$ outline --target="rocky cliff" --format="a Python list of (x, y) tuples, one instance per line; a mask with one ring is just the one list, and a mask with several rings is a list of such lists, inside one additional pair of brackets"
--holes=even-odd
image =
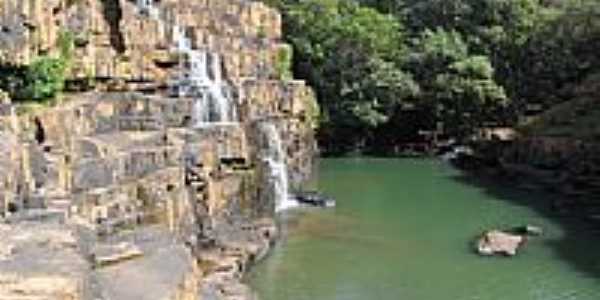
[[(0, 253), (0, 299), (212, 299), (248, 297), (249, 291), (238, 282), (248, 263), (261, 257), (276, 234), (272, 217), (279, 202), (284, 201), (290, 186), (297, 186), (309, 175), (315, 148), (313, 126), (317, 111), (313, 92), (300, 81), (290, 80), (282, 69), (290, 49), (281, 40), (281, 18), (278, 12), (258, 2), (239, 0), (138, 0), (5, 0), (0, 3), (0, 55), (3, 64), (26, 65), (45, 55), (59, 55), (62, 35), (72, 36), (74, 49), (67, 70), (68, 89), (53, 107), (23, 112), (21, 106), (2, 96), (0, 103), (0, 214), (4, 224), (0, 229), (4, 241)], [(82, 82), (94, 82), (80, 92)]]
[(500, 156), (501, 161), (505, 171), (513, 178), (527, 179), (527, 188), (539, 188), (562, 196), (553, 203), (555, 210), (583, 213), (597, 220), (600, 208), (595, 200), (600, 190), (600, 124), (600, 93), (598, 76), (592, 76), (586, 80), (576, 90), (576, 97), (571, 101), (563, 103), (536, 117), (520, 129), (523, 136), (504, 148)]

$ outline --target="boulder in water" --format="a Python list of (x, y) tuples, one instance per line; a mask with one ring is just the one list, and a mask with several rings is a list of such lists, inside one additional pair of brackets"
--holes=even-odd
[(308, 191), (304, 192), (299, 192), (293, 195), (293, 197), (298, 203), (312, 206), (321, 207), (335, 207), (336, 204), (334, 199), (325, 195), (312, 191)]
[(499, 254), (509, 256), (513, 256), (517, 254), (517, 250), (522, 246), (526, 239), (522, 236), (501, 231), (497, 230), (492, 230), (486, 232), (481, 236), (477, 242), (476, 247), (477, 252), (481, 255), (486, 255), (486, 256)]

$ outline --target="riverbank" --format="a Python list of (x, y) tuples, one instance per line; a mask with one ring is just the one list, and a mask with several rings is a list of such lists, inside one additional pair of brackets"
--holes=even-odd
[(598, 194), (600, 183), (600, 177), (597, 172), (598, 161), (596, 155), (599, 145), (592, 142), (566, 138), (540, 137), (529, 137), (502, 144), (491, 143), (476, 145), (475, 155), (462, 157), (453, 164), (468, 173), (471, 177), (490, 182), (511, 186), (532, 193), (544, 194), (547, 201), (547, 205), (551, 210), (560, 215), (578, 217), (600, 225), (600, 206), (593, 200)]
[(277, 228), (273, 220), (268, 218), (255, 221), (241, 221), (221, 226), (213, 241), (195, 245), (174, 235), (165, 226), (158, 224), (135, 227), (100, 239), (88, 228), (76, 222), (62, 223), (48, 215), (40, 218), (0, 223), (0, 236), (4, 242), (0, 245), (0, 299), (20, 299), (25, 296), (34, 299), (104, 299), (117, 300), (142, 299), (205, 300), (256, 300), (256, 295), (241, 280), (248, 268), (264, 258), (277, 237)]
[(199, 268), (202, 272), (200, 283), (200, 299), (239, 300), (258, 300), (257, 295), (242, 280), (251, 267), (266, 257), (278, 236), (277, 227), (273, 219), (267, 218), (247, 223), (240, 223), (229, 226), (222, 226), (217, 238), (209, 244), (195, 250), (195, 255)]

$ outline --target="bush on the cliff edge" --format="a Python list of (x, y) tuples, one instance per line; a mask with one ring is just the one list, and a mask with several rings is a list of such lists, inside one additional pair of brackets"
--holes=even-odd
[(57, 46), (60, 53), (58, 57), (53, 57), (45, 55), (37, 58), (30, 64), (26, 66), (16, 66), (0, 62), (0, 88), (8, 92), (14, 101), (32, 101), (41, 102), (55, 97), (64, 89), (66, 77), (66, 72), (71, 61), (73, 49), (73, 35), (69, 32), (62, 32), (57, 41)]
[(29, 66), (25, 75), (25, 79), (26, 85), (23, 91), (23, 94), (18, 98), (40, 101), (55, 97), (64, 88), (66, 64), (64, 60), (60, 58), (40, 57)]
[(56, 96), (64, 88), (66, 63), (58, 58), (53, 58), (44, 56), (36, 59), (34, 62), (27, 66), (0, 65), (0, 88), (8, 92), (13, 101), (21, 102), (26, 101), (35, 101), (39, 102), (47, 100)]

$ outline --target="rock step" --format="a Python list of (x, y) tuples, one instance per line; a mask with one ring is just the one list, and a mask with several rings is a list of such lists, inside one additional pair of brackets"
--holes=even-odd
[(61, 197), (59, 198), (47, 198), (45, 203), (46, 207), (46, 210), (51, 213), (56, 213), (63, 220), (65, 220), (69, 218), (72, 203), (70, 198), (65, 198)]
[(72, 201), (72, 199), (67, 197), (50, 197), (46, 198), (46, 202), (47, 207), (53, 206), (60, 207), (70, 206)]
[(142, 251), (137, 245), (127, 242), (123, 242), (115, 245), (106, 245), (98, 246), (94, 251), (94, 260), (97, 267), (101, 267), (115, 264), (137, 258), (143, 255)]
[(0, 299), (20, 300), (48, 300), (48, 295), (18, 295), (17, 293), (4, 295), (6, 294), (0, 294)]

